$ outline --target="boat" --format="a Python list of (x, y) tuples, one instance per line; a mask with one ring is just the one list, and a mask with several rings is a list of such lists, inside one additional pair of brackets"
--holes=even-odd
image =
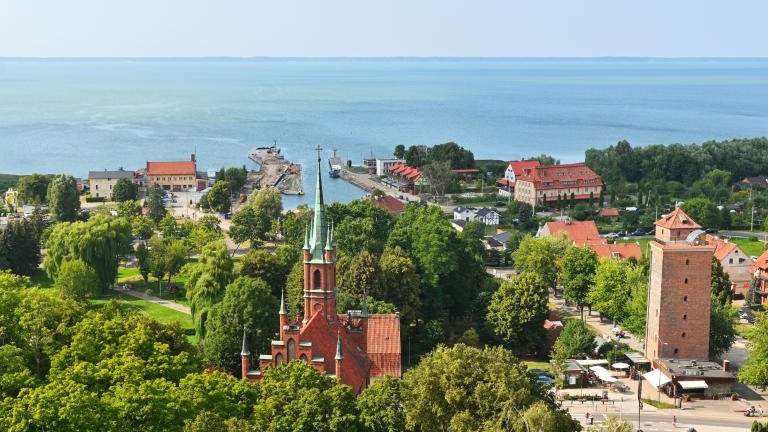
[(332, 178), (339, 178), (342, 167), (342, 163), (341, 159), (336, 156), (336, 149), (334, 149), (334, 154), (329, 160), (329, 169), (330, 167), (329, 176)]

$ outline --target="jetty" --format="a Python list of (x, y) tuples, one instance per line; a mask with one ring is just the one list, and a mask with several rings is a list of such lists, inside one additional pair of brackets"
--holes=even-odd
[(304, 193), (303, 189), (302, 172), (301, 165), (290, 162), (285, 159), (280, 148), (276, 146), (271, 146), (267, 147), (258, 147), (251, 150), (248, 155), (249, 159), (258, 165), (258, 170), (249, 172), (248, 183), (251, 184), (253, 189), (259, 189), (265, 187), (275, 187), (282, 193), (288, 195), (301, 195)]

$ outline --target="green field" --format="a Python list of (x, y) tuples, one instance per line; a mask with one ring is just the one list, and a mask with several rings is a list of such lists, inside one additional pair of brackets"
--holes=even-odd
[[(118, 271), (117, 284), (130, 284), (132, 289), (139, 292), (144, 292), (149, 288), (153, 289), (153, 295), (158, 297), (158, 286), (157, 279), (150, 275), (148, 283), (144, 281), (140, 273), (138, 268), (131, 268), (119, 267)], [(186, 275), (181, 274), (172, 278), (172, 282), (178, 286), (180, 291), (175, 298), (171, 297), (167, 292), (167, 280), (162, 281), (162, 286), (163, 290), (161, 298), (189, 306), (189, 303), (185, 295), (185, 289), (187, 281)]]
[(760, 256), (765, 249), (765, 243), (760, 241), (751, 240), (747, 238), (734, 237), (730, 239), (730, 240), (739, 246), (744, 252), (748, 256)]

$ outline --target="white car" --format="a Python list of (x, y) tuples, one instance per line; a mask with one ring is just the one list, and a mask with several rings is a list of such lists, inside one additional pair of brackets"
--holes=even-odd
[(604, 238), (615, 239), (621, 237), (616, 233), (608, 233), (603, 236)]

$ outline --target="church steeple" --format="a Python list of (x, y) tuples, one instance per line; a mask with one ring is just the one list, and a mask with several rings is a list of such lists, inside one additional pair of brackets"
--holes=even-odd
[(309, 245), (311, 257), (312, 261), (323, 261), (325, 242), (327, 239), (327, 225), (325, 217), (322, 185), (321, 176), (321, 160), (320, 153), (321, 149), (318, 145), (316, 149), (318, 154), (317, 163), (317, 172), (315, 197), (314, 216), (310, 234)]

